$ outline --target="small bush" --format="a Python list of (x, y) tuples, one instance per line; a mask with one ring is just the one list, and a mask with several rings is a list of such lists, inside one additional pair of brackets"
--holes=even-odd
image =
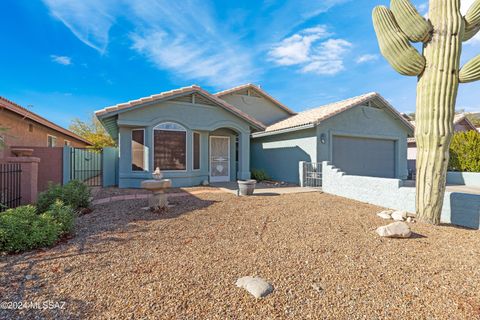
[(453, 171), (472, 172), (480, 172), (480, 133), (472, 130), (465, 132), (458, 132), (454, 134), (450, 147), (450, 151), (449, 170)]
[(252, 169), (251, 173), (252, 177), (252, 179), (259, 181), (269, 180), (270, 178), (266, 172), (265, 170), (261, 169)]
[(42, 213), (46, 211), (58, 200), (62, 201), (65, 205), (69, 205), (75, 210), (79, 208), (85, 208), (89, 207), (90, 203), (90, 191), (87, 186), (83, 183), (77, 180), (73, 180), (62, 186), (57, 184), (55, 185), (51, 184), (46, 191), (40, 193), (38, 198), (37, 205), (38, 212)]
[(0, 251), (11, 252), (18, 252), (51, 245), (56, 241), (61, 234), (62, 227), (54, 218), (51, 214), (47, 213), (38, 215), (35, 207), (29, 205), (7, 210), (0, 215)]
[(62, 234), (66, 234), (71, 232), (73, 230), (75, 219), (76, 214), (74, 210), (70, 206), (66, 205), (61, 201), (57, 200), (49, 209), (45, 214), (51, 216), (60, 226)]

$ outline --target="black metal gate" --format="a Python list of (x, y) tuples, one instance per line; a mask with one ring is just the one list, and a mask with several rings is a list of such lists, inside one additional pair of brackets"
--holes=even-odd
[(8, 164), (0, 164), (0, 212), (1, 212), (9, 208), (15, 208), (21, 204), (21, 165), (17, 163), (10, 163)]
[(303, 186), (308, 187), (321, 187), (322, 185), (322, 163), (310, 162), (304, 162), (303, 165), (304, 165), (303, 170), (304, 175), (303, 180)]
[(90, 186), (102, 186), (103, 160), (103, 153), (101, 149), (85, 148), (71, 148), (70, 167), (70, 180), (77, 180), (81, 181)]

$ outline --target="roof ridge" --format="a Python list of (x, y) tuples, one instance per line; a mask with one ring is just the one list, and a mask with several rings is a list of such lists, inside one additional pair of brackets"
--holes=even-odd
[(272, 96), (267, 92), (259, 85), (251, 83), (248, 83), (241, 85), (217, 92), (218, 93), (212, 94), (215, 96), (220, 97), (227, 94), (246, 88), (250, 87), (258, 91), (262, 94), (268, 99), (285, 111), (292, 115), (295, 115), (296, 113), (288, 107)]
[[(91, 145), (91, 142), (76, 134), (70, 130), (63, 127), (34, 112), (5, 97), (0, 95), (0, 100), (2, 100), (8, 104), (12, 105), (13, 107), (8, 108), (8, 106), (4, 106), (0, 105), (0, 107), (4, 107), (11, 111), (16, 113), (24, 117), (27, 117), (33, 121), (34, 121), (66, 135)], [(24, 114), (18, 112), (15, 108), (19, 109), (26, 113)], [(47, 123), (41, 123), (45, 121)]]
[(201, 87), (197, 85), (193, 85), (189, 86), (183, 87), (177, 89), (173, 89), (156, 94), (137, 99), (107, 107), (100, 110), (95, 111), (95, 116), (102, 116), (112, 112), (130, 108), (147, 102), (153, 101), (157, 99), (163, 98), (167, 98), (172, 95), (183, 93), (196, 92), (202, 93), (220, 105), (248, 121), (263, 129), (266, 127), (263, 123), (242, 111), (220, 98), (210, 93)]

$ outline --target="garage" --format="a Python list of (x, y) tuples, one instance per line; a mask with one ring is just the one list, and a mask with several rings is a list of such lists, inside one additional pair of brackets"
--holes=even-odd
[(332, 155), (332, 164), (349, 175), (357, 175), (379, 177), (392, 178), (396, 178), (395, 169), (395, 140), (379, 139), (361, 137), (339, 136), (333, 136)]

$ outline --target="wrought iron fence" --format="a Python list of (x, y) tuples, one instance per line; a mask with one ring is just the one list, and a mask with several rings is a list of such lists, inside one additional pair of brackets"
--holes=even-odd
[(16, 163), (9, 163), (7, 164), (0, 164), (0, 212), (4, 211), (9, 208), (15, 208), (21, 204), (21, 165)]
[(304, 166), (303, 171), (304, 175), (303, 180), (303, 185), (306, 187), (321, 187), (322, 185), (322, 163), (310, 162), (304, 162)]
[(103, 173), (102, 161), (103, 153), (101, 149), (83, 148), (71, 148), (70, 169), (70, 180), (79, 180), (90, 186), (102, 186), (102, 171)]

